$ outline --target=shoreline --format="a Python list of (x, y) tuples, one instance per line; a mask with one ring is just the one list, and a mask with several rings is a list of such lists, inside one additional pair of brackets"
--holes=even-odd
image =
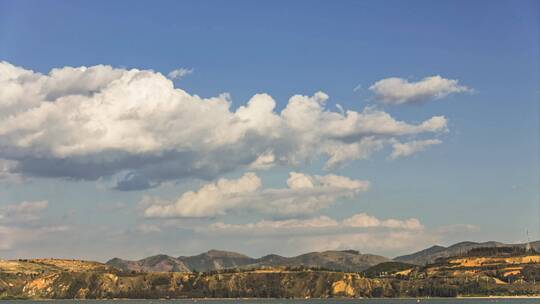
[(445, 299), (449, 300), (454, 299), (464, 300), (469, 299), (540, 299), (540, 295), (533, 295), (529, 296), (525, 295), (516, 295), (514, 296), (510, 295), (508, 296), (468, 296), (446, 297), (391, 297), (369, 298), (352, 298), (344, 297), (322, 298), (113, 298), (91, 299), (70, 298), (58, 299), (51, 298), (47, 299), (0, 299), (0, 303), (2, 301), (57, 301), (140, 301), (144, 300), (149, 301), (175, 301), (179, 300), (184, 301), (239, 301), (237, 300), (246, 301), (265, 301), (269, 300), (273, 301), (282, 300), (306, 301), (313, 300), (337, 300), (344, 301), (367, 300), (416, 300)]
[(459, 296), (454, 298), (465, 299), (503, 299), (508, 298), (508, 299), (512, 298), (516, 298), (517, 299), (521, 298), (528, 299), (526, 298), (533, 299), (540, 299), (540, 295), (533, 295), (529, 296), (525, 295), (518, 295), (514, 296), (469, 296)]

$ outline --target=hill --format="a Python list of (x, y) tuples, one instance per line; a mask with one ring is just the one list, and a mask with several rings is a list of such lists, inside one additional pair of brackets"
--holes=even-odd
[(391, 261), (389, 262), (384, 262), (371, 267), (363, 271), (363, 275), (370, 278), (387, 276), (408, 275), (412, 270), (417, 268), (419, 266), (415, 265), (406, 263)]
[(383, 289), (388, 288), (388, 281), (373, 281), (362, 277), (357, 273), (351, 273), (327, 271), (295, 270), (280, 268), (269, 268), (258, 270), (231, 271), (207, 273), (165, 272), (134, 273), (121, 271), (111, 266), (94, 262), (57, 260), (50, 259), (46, 260), (26, 260), (0, 261), (0, 299), (66, 299), (79, 298), (84, 299), (122, 298), (139, 299), (177, 298), (242, 298), (249, 297), (262, 298), (271, 297), (275, 298), (336, 297), (369, 297), (375, 288)]
[(132, 261), (124, 260), (117, 258), (112, 259), (106, 263), (108, 264), (122, 270), (126, 270), (140, 272), (189, 272), (190, 270), (182, 261), (173, 257), (165, 255), (156, 255), (149, 257), (145, 258), (138, 261)]
[(193, 256), (181, 256), (177, 258), (165, 255), (158, 255), (136, 261), (132, 261), (115, 258), (106, 263), (125, 271), (142, 271), (146, 272), (159, 271), (192, 271), (205, 272), (217, 270), (236, 268), (251, 269), (266, 267), (305, 267), (320, 268), (343, 271), (362, 271), (372, 266), (389, 260), (379, 255), (363, 254), (353, 250), (338, 251), (312, 252), (293, 257), (285, 257), (273, 254), (264, 256), (260, 258), (254, 258), (234, 252), (211, 250), (207, 252)]
[(182, 256), (177, 258), (177, 260), (182, 261), (186, 266), (186, 268), (192, 271), (200, 271), (204, 272), (208, 271), (242, 267), (254, 263), (255, 259), (239, 253), (226, 251), (214, 250), (194, 256), (188, 256), (186, 257)]
[[(393, 259), (395, 261), (419, 265), (424, 265), (428, 263), (433, 263), (436, 259), (462, 255), (475, 248), (488, 247), (514, 247), (525, 248), (527, 244), (508, 244), (491, 241), (489, 242), (484, 242), (480, 243), (474, 242), (463, 242), (457, 243), (448, 247), (438, 246), (433, 246), (415, 253), (397, 257)], [(540, 241), (530, 243), (531, 247), (540, 252)]]
[(483, 296), (492, 295), (507, 296), (540, 294), (540, 284), (535, 284), (540, 278), (540, 254), (505, 249), (496, 251), (490, 250), (476, 250), (469, 256), (442, 258), (435, 263), (424, 266), (410, 265), (398, 262), (385, 262), (369, 269), (365, 273), (332, 271), (319, 269), (280, 267), (264, 267), (257, 269), (230, 269), (203, 273), (187, 272), (126, 272), (109, 265), (87, 261), (46, 259), (0, 261), (0, 299), (59, 299), (82, 298), (91, 299), (114, 298), (147, 299), (170, 298), (294, 298), (365, 297), (428, 297)]
[(274, 255), (262, 257), (254, 264), (248, 266), (257, 268), (267, 266), (277, 267), (282, 266), (295, 267), (302, 266), (335, 270), (357, 272), (364, 270), (374, 265), (387, 261), (388, 259), (381, 256), (369, 254), (361, 254), (356, 251), (347, 250), (345, 251), (335, 251), (313, 252), (304, 254), (294, 257), (287, 258)]

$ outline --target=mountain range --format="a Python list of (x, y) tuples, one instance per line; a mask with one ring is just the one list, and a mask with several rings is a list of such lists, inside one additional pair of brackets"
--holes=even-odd
[(165, 272), (183, 271), (190, 272), (205, 272), (217, 270), (236, 268), (241, 268), (246, 269), (251, 268), (274, 267), (284, 266), (289, 267), (297, 267), (304, 266), (355, 272), (364, 270), (374, 265), (390, 260), (382, 256), (367, 254), (362, 254), (355, 250), (312, 252), (293, 257), (286, 257), (274, 254), (267, 255), (260, 258), (254, 258), (241, 254), (233, 252), (216, 250), (211, 250), (207, 252), (193, 256), (186, 256), (174, 257), (166, 255), (157, 255), (149, 257), (136, 261), (123, 260), (118, 258), (112, 259), (106, 263), (122, 270), (131, 271), (154, 272), (158, 271)]
[[(354, 250), (314, 252), (292, 257), (273, 255), (255, 258), (232, 252), (212, 250), (199, 255), (175, 257), (159, 255), (136, 261), (126, 261), (116, 258), (105, 264), (97, 262), (72, 259), (32, 259), (0, 260), (0, 300), (27, 299), (138, 299), (215, 298), (330, 298), (404, 297), (535, 296), (540, 296), (540, 252), (524, 248), (527, 244), (506, 245), (496, 242), (477, 243), (463, 242), (447, 247), (435, 246), (416, 253), (391, 260), (381, 256), (362, 254)], [(529, 244), (537, 250), (540, 242)], [(397, 260), (415, 261), (415, 265)], [(432, 263), (416, 265), (434, 259)], [(341, 271), (337, 269), (351, 269), (351, 271)], [(448, 254), (455, 254), (450, 257), (442, 257)], [(370, 264), (377, 264), (366, 269)]]
[[(525, 248), (528, 243), (516, 244), (507, 244), (493, 241), (483, 242), (467, 242), (462, 242), (446, 247), (436, 245), (420, 251), (407, 255), (400, 256), (393, 259), (395, 261), (419, 265), (422, 265), (434, 262), (437, 258), (444, 258), (464, 254), (472, 249), (484, 247), (484, 248), (499, 247), (516, 247)], [(538, 241), (529, 243), (532, 249), (540, 252), (540, 241)]]
[[(274, 254), (270, 254), (259, 258), (253, 258), (236, 252), (213, 250), (194, 256), (184, 256), (174, 257), (162, 254), (145, 258), (135, 261), (116, 258), (110, 260), (106, 263), (124, 271), (147, 272), (205, 272), (218, 270), (239, 268), (244, 269), (255, 269), (267, 267), (311, 267), (352, 272), (359, 272), (381, 263), (392, 261), (420, 265), (431, 263), (438, 259), (467, 253), (471, 249), (483, 247), (525, 247), (527, 244), (508, 244), (490, 241), (481, 243), (475, 242), (461, 242), (447, 247), (435, 246), (407, 255), (400, 256), (393, 259), (371, 254), (363, 254), (354, 250), (312, 252), (292, 257), (286, 257)], [(540, 252), (540, 240), (529, 244), (534, 249)]]

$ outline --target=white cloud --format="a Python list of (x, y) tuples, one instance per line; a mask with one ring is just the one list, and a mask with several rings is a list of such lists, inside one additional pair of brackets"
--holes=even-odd
[(343, 233), (320, 235), (296, 235), (280, 241), (285, 246), (294, 246), (302, 252), (311, 251), (340, 250), (355, 249), (365, 253), (388, 255), (391, 256), (413, 252), (431, 246), (440, 238), (425, 231), (405, 230), (379, 230), (377, 231), (371, 231), (351, 233)]
[(293, 229), (301, 230), (306, 229), (333, 228), (339, 227), (339, 222), (326, 216), (320, 216), (315, 218), (305, 219), (269, 220), (262, 220), (256, 223), (238, 224), (230, 224), (219, 222), (212, 224), (208, 227), (209, 231), (223, 233), (264, 233), (285, 232), (289, 233)]
[(247, 196), (251, 193), (253, 193), (261, 187), (261, 181), (258, 176), (253, 173), (247, 173), (236, 180), (220, 179), (215, 183), (206, 184), (197, 191), (190, 191), (183, 194), (174, 202), (165, 202), (147, 197), (146, 200), (154, 200), (158, 203), (150, 206), (144, 211), (145, 216), (150, 217), (206, 217), (221, 214), (244, 203)]
[(393, 150), (389, 157), (391, 159), (395, 159), (409, 156), (418, 152), (424, 151), (430, 146), (440, 144), (443, 142), (434, 138), (429, 140), (421, 140), (402, 143), (397, 142), (392, 145)]
[(396, 105), (408, 103), (414, 103), (443, 98), (451, 94), (456, 93), (473, 92), (470, 88), (460, 85), (458, 80), (447, 79), (437, 75), (424, 78), (417, 82), (410, 82), (406, 79), (394, 77), (383, 79), (378, 81), (368, 88), (375, 93), (375, 98), (379, 101), (386, 104)]
[(230, 238), (234, 237), (245, 242), (257, 242), (258, 246), (266, 246), (268, 250), (276, 246), (282, 246), (295, 254), (313, 251), (355, 249), (368, 253), (388, 254), (407, 253), (430, 246), (444, 238), (444, 232), (433, 233), (426, 230), (419, 220), (415, 218), (401, 219), (390, 218), (382, 219), (360, 212), (342, 220), (333, 219), (327, 216), (320, 216), (309, 218), (299, 218), (283, 220), (263, 220), (251, 223), (235, 224), (219, 222), (203, 227), (195, 228), (195, 230), (203, 235), (218, 237), (223, 235)]
[(6, 62), (0, 63), (0, 160), (9, 162), (9, 173), (30, 176), (94, 180), (112, 176), (119, 178), (116, 188), (120, 190), (136, 190), (158, 186), (161, 182), (190, 177), (210, 179), (239, 168), (268, 168), (275, 165), (297, 165), (310, 160), (324, 158), (328, 168), (347, 161), (366, 158), (403, 136), (412, 137), (420, 134), (445, 132), (448, 126), (445, 116), (434, 116), (416, 124), (397, 120), (385, 112), (369, 107), (359, 112), (350, 110), (335, 112), (328, 110), (325, 105), (328, 96), (320, 91), (311, 96), (293, 95), (281, 112), (275, 112), (276, 102), (268, 94), (256, 94), (244, 105), (233, 111), (228, 93), (205, 99), (174, 87), (173, 82), (161, 74), (149, 70), (119, 69), (102, 65), (87, 67), (66, 67), (51, 70), (48, 74), (42, 74), (14, 66)]
[(174, 201), (164, 201), (156, 198), (146, 197), (141, 203), (146, 206), (144, 212), (145, 217), (210, 217), (225, 214), (232, 211), (256, 211), (269, 214), (286, 215), (310, 214), (327, 207), (341, 199), (350, 199), (369, 188), (369, 183), (365, 181), (353, 180), (346, 177), (334, 175), (316, 176), (305, 175), (301, 173), (291, 172), (287, 184), (288, 188), (262, 188), (262, 182), (256, 174), (250, 172), (237, 179), (221, 179), (216, 182), (204, 185), (199, 190), (186, 192)]
[(348, 218), (343, 221), (343, 225), (347, 227), (364, 228), (398, 228), (412, 230), (418, 230), (423, 229), (423, 226), (418, 219), (413, 218), (405, 220), (390, 219), (382, 220), (364, 213), (360, 213)]
[(181, 68), (180, 68), (172, 71), (167, 74), (168, 78), (175, 80), (181, 79), (182, 78), (193, 73), (193, 69)]
[(263, 170), (268, 169), (274, 166), (276, 162), (275, 155), (271, 152), (265, 152), (257, 157), (257, 158), (254, 162), (249, 165), (249, 169), (258, 170)]
[(422, 230), (424, 227), (418, 219), (412, 218), (404, 220), (394, 219), (388, 219), (382, 220), (370, 215), (364, 213), (360, 213), (339, 221), (326, 216), (321, 216), (312, 218), (304, 219), (270, 220), (262, 220), (256, 223), (238, 224), (229, 224), (221, 222), (214, 223), (209, 226), (209, 231), (221, 233), (246, 233), (250, 234), (254, 233), (261, 234), (288, 233), (303, 231), (312, 234), (322, 233), (321, 231), (329, 231), (333, 233), (349, 233), (358, 232), (359, 229), (386, 229), (409, 230)]
[[(198, 219), (170, 219), (150, 222), (160, 228), (162, 237), (169, 235), (176, 241), (184, 232), (185, 242), (195, 242), (197, 247), (194, 252), (207, 250), (215, 247), (242, 252), (257, 256), (273, 253), (289, 256), (314, 251), (355, 249), (365, 253), (381, 254), (389, 257), (418, 251), (436, 244), (451, 244), (461, 241), (464, 234), (471, 235), (473, 225), (460, 225), (425, 228), (417, 218), (379, 218), (365, 214), (361, 216), (353, 214), (343, 220), (324, 215), (315, 215), (311, 217), (300, 217), (285, 219), (269, 219), (249, 221), (228, 216), (216, 222)], [(350, 222), (356, 223), (353, 227)]]

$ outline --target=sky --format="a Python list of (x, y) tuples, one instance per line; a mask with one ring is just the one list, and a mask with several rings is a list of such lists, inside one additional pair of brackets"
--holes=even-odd
[(114, 257), (137, 259), (160, 253), (176, 256), (197, 254), (212, 249), (232, 250), (256, 257), (271, 253), (289, 256), (312, 251), (352, 249), (392, 257), (436, 245), (448, 245), (461, 241), (523, 242), (540, 238), (540, 5), (538, 1), (265, 1), (0, 1), (0, 258), (59, 257), (105, 261)]

